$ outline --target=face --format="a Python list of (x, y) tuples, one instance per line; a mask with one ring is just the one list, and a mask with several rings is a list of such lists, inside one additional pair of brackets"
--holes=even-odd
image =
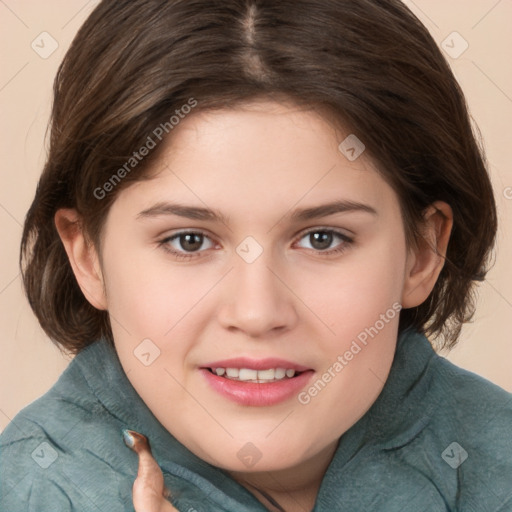
[(334, 447), (340, 436), (368, 411), (384, 386), (393, 359), (408, 256), (398, 198), (364, 154), (351, 162), (337, 147), (351, 132), (340, 133), (315, 112), (269, 102), (254, 102), (244, 108), (192, 114), (176, 126), (151, 178), (122, 190), (109, 212), (102, 236), (101, 267), (116, 348), (131, 384), (165, 428), (194, 453), (214, 465), (233, 471), (270, 471), (294, 467)]

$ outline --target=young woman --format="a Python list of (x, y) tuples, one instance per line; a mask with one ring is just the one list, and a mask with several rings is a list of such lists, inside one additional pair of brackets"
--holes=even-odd
[(80, 29), (56, 77), (49, 156), (24, 227), (22, 247), (23, 278), (30, 304), (49, 337), (76, 357), (51, 391), (19, 413), (2, 435), (1, 510), (60, 511), (346, 511), (504, 511), (512, 509), (512, 398), (509, 393), (437, 356), (428, 338), (447, 348), (456, 345), (461, 325), (471, 317), (473, 285), (484, 278), (496, 231), (496, 214), (491, 185), (458, 84), (427, 30), (400, 1), (390, 0), (115, 0), (103, 0)]

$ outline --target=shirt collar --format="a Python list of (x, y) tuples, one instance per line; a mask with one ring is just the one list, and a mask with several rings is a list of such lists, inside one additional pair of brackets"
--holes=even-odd
[(323, 480), (320, 492), (336, 486), (336, 481), (343, 477), (344, 470), (356, 456), (366, 452), (402, 447), (415, 438), (429, 424), (436, 402), (427, 399), (433, 374), (430, 370), (432, 364), (438, 357), (428, 339), (422, 334), (413, 330), (406, 330), (399, 335), (393, 363), (387, 380), (378, 398), (363, 417), (357, 422), (341, 437), (334, 457)]
[(119, 441), (122, 445), (121, 431), (126, 428), (142, 433), (149, 439), (152, 449), (153, 455), (164, 472), (189, 482), (200, 489), (214, 501), (222, 504), (224, 510), (236, 512), (254, 512), (259, 509), (259, 503), (252, 494), (222, 470), (211, 465), (196, 456), (172, 436), (156, 418), (137, 393), (126, 376), (114, 347), (105, 340), (99, 340), (89, 346), (76, 356), (74, 362), (80, 369), (91, 391), (113, 417), (120, 422)]

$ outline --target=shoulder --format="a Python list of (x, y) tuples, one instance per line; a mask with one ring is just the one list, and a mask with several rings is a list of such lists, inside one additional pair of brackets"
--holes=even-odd
[(431, 421), (427, 429), (430, 446), (435, 450), (445, 481), (453, 480), (459, 490), (458, 503), (461, 510), (476, 510), (485, 505), (487, 510), (494, 511), (509, 510), (512, 505), (512, 394), (478, 375), (457, 366), (440, 356), (435, 356), (431, 363), (433, 376), (429, 396), (429, 405), (431, 409)]
[[(102, 509), (115, 511), (131, 510), (131, 478), (120, 478), (127, 463), (123, 458), (125, 451), (116, 449), (122, 445), (117, 422), (95, 397), (77, 366), (72, 362), (54, 386), (44, 395), (20, 411), (0, 435), (0, 510), (34, 511), (49, 510), (66, 511)], [(112, 487), (114, 498), (106, 492), (102, 498), (105, 502), (99, 503), (97, 489)]]
[(438, 412), (435, 416), (437, 420), (446, 424), (456, 426), (466, 432), (468, 436), (477, 435), (479, 440), (494, 439), (495, 443), (502, 441), (505, 446), (512, 450), (512, 394), (482, 377), (474, 373), (457, 366), (440, 356), (436, 356), (432, 362), (435, 378), (433, 382), (431, 396), (438, 406)]

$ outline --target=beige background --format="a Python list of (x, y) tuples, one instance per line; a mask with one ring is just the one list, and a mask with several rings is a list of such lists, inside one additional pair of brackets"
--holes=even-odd
[[(1, 51), (0, 92), (1, 131), (0, 146), (0, 224), (1, 228), (0, 305), (0, 334), (2, 351), (0, 361), (0, 431), (21, 408), (45, 392), (56, 380), (68, 362), (42, 332), (23, 295), (18, 267), (18, 251), (22, 222), (33, 197), (37, 180), (45, 159), (44, 137), (51, 101), (51, 87), (58, 65), (77, 30), (96, 4), (98, 0), (47, 0), (43, 2), (32, 0), (0, 0)], [(512, 338), (509, 320), (512, 316), (512, 183), (512, 144), (511, 137), (512, 103), (511, 35), (512, 5), (511, 0), (407, 0), (406, 2), (425, 24), (441, 47), (445, 46), (452, 55), (447, 57), (466, 94), (472, 114), (483, 134), (497, 199), (501, 222), (496, 262), (487, 282), (480, 287), (479, 309), (475, 321), (464, 329), (459, 346), (446, 357), (453, 362), (483, 376), (512, 392)], [(47, 32), (59, 43), (56, 51), (45, 59), (31, 48), (32, 41), (40, 53), (51, 49), (51, 40), (41, 32)], [(465, 46), (465, 40), (469, 46), (460, 56), (456, 56)]]

